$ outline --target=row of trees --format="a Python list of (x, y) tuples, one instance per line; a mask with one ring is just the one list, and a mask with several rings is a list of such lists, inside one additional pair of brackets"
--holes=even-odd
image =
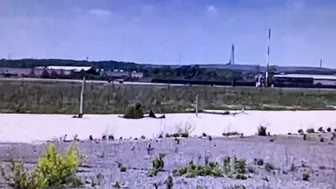
[[(93, 61), (77, 60), (49, 59), (28, 59), (12, 60), (0, 59), (0, 67), (12, 67), (29, 68), (33, 68), (39, 66), (90, 66), (96, 69), (112, 70), (117, 69), (121, 69), (127, 71), (136, 71), (143, 72), (145, 78), (175, 79), (202, 80), (229, 80), (234, 79), (239, 80), (243, 80), (245, 75), (250, 73), (245, 73), (241, 71), (237, 71), (225, 69), (205, 68), (196, 65), (190, 66), (155, 66), (147, 64), (138, 64), (126, 62), (110, 61), (101, 61), (97, 62)], [(46, 72), (44, 77), (56, 77), (56, 74), (49, 74), (49, 76)]]

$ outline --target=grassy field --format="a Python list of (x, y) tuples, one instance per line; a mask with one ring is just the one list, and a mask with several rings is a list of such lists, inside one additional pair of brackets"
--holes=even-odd
[[(205, 86), (161, 86), (139, 85), (121, 85), (103, 84), (91, 83), (86, 83), (84, 109), (84, 113), (123, 113), (128, 106), (140, 101), (146, 110), (152, 109), (156, 112), (166, 113), (173, 112), (184, 112), (188, 109), (193, 108), (195, 103), (196, 95), (199, 95), (199, 109), (243, 109), (276, 110), (286, 110), (290, 109), (299, 110), (306, 110), (311, 109), (315, 110), (332, 109), (331, 107), (336, 105), (336, 92), (332, 90), (298, 90), (271, 88), (266, 89), (246, 88), (237, 87), (235, 88), (228, 88)], [(81, 84), (77, 83), (50, 81), (46, 82), (16, 81), (0, 81), (0, 112), (33, 113), (68, 113), (73, 114), (78, 113)]]

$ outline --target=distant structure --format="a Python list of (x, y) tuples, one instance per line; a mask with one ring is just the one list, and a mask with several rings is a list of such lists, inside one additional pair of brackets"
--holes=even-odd
[(265, 87), (268, 87), (269, 83), (269, 71), (270, 55), (270, 49), (271, 33), (271, 29), (269, 29), (268, 34), (268, 45), (266, 59), (266, 66), (265, 81)]
[(320, 68), (322, 68), (322, 59), (320, 59)]
[(231, 47), (231, 52), (230, 56), (229, 65), (235, 64), (235, 48), (233, 43)]

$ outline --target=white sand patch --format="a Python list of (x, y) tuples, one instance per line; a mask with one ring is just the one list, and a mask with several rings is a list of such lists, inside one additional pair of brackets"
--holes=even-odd
[(203, 132), (213, 136), (221, 136), (223, 132), (231, 132), (235, 131), (244, 133), (244, 135), (252, 135), (256, 133), (257, 129), (260, 125), (266, 126), (269, 132), (273, 134), (278, 134), (297, 133), (297, 129), (302, 129), (324, 127), (336, 128), (336, 111), (245, 111), (245, 114), (239, 114), (235, 116), (227, 115), (222, 115), (200, 114), (196, 118), (195, 114), (167, 114), (165, 119), (156, 119), (146, 118), (139, 120), (133, 120), (118, 118), (118, 115), (85, 115), (83, 119), (71, 118), (71, 115), (44, 115), (22, 114), (0, 114), (0, 142), (27, 142), (43, 140), (50, 140), (53, 138), (63, 136), (67, 134), (70, 138), (77, 134), (80, 139), (87, 139), (91, 134), (95, 137), (100, 138), (102, 134), (107, 132), (117, 137), (123, 136), (123, 138), (144, 136), (149, 137), (157, 136), (161, 132), (166, 132), (171, 133), (176, 131), (176, 126), (184, 126), (190, 124), (196, 128), (191, 135), (201, 135)]

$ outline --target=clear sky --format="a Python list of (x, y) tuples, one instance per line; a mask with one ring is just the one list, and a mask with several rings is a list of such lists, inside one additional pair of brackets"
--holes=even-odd
[(236, 63), (247, 64), (265, 64), (266, 58), (268, 28), (272, 28), (271, 53), (270, 64), (285, 65), (318, 66), (321, 57), (325, 66), (336, 68), (336, 0), (0, 0), (0, 58), (53, 58), (84, 59), (88, 56), (90, 60), (119, 60), (143, 63), (166, 64), (178, 64), (180, 59), (182, 64), (199, 64), (222, 63), (228, 62), (231, 44), (235, 44), (236, 54)]

